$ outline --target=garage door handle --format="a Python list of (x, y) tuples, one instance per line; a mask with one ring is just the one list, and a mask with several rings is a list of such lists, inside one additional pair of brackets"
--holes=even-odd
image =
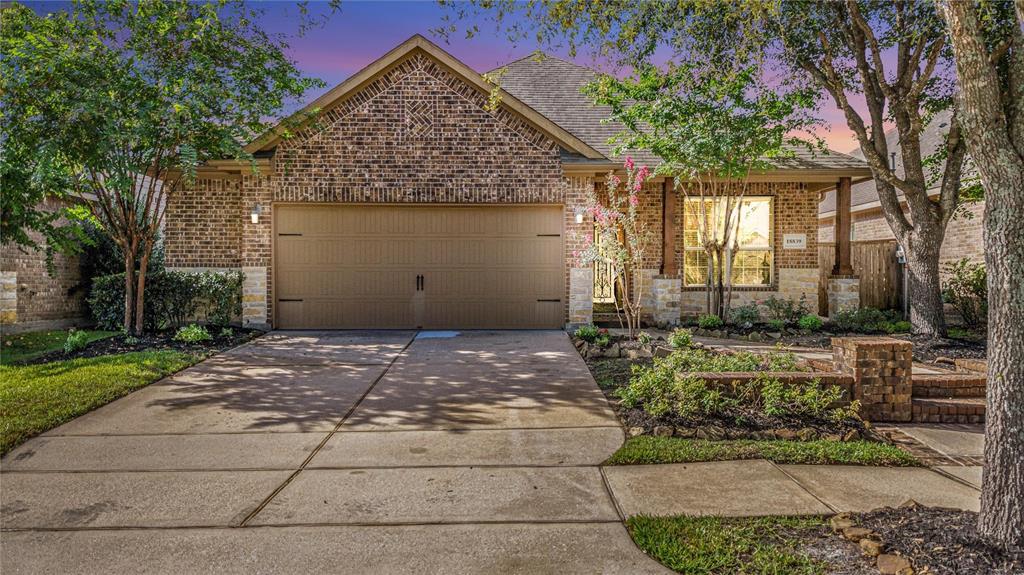
[(416, 278), (416, 291), (422, 291), (423, 287), (423, 281), (424, 279), (422, 275), (417, 275)]
[(281, 298), (283, 299), (278, 299), (278, 302), (302, 302), (305, 300), (301, 299), (285, 299)]
[(561, 301), (560, 297), (556, 299), (538, 299), (535, 301), (540, 302), (561, 302)]

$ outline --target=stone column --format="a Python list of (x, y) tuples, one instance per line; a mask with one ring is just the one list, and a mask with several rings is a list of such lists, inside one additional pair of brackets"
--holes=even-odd
[(651, 310), (652, 324), (661, 327), (669, 327), (679, 324), (681, 319), (681, 309), (682, 281), (680, 276), (660, 275), (654, 277), (652, 281), (652, 287), (653, 305)]
[(583, 325), (593, 324), (593, 295), (594, 273), (592, 267), (572, 267), (570, 271), (569, 302), (568, 319), (566, 330), (571, 331)]
[(858, 276), (833, 276), (828, 279), (828, 314), (832, 318), (837, 312), (855, 310), (860, 307), (859, 280)]
[(906, 422), (912, 420), (912, 344), (906, 341), (887, 337), (844, 337), (832, 339), (835, 366), (838, 371), (854, 376), (853, 399), (861, 402), (861, 416), (874, 422)]
[(4, 271), (0, 273), (0, 324), (5, 325), (12, 325), (17, 323), (17, 298), (18, 292), (17, 275), (17, 271)]
[(250, 266), (241, 268), (244, 275), (243, 285), (242, 322), (244, 327), (256, 329), (270, 329), (270, 323), (268, 317), (267, 295), (268, 291), (267, 280), (267, 268), (263, 266)]

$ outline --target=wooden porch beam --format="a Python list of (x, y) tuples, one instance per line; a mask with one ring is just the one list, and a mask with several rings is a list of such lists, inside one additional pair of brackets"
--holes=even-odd
[(851, 177), (843, 177), (838, 180), (836, 188), (836, 206), (834, 230), (835, 234), (835, 261), (832, 272), (832, 276), (853, 276), (851, 249)]

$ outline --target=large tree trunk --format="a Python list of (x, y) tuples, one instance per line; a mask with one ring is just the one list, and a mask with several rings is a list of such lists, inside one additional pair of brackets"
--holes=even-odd
[(910, 319), (915, 334), (931, 337), (945, 336), (946, 328), (941, 289), (939, 266), (940, 251), (943, 233), (929, 234), (917, 229), (909, 233), (903, 246), (907, 257), (906, 272), (908, 276)]
[(973, 161), (979, 172), (985, 189), (984, 230), (989, 302), (988, 323), (988, 367), (985, 447), (979, 530), (982, 536), (1009, 550), (1024, 552), (1024, 234), (1021, 227), (1021, 216), (1024, 212), (1024, 46), (1024, 0), (1016, 0), (1012, 45), (1005, 57), (1005, 86), (1001, 80), (985, 42), (974, 3), (947, 1), (939, 3), (948, 26), (955, 54), (959, 91), (960, 121)]

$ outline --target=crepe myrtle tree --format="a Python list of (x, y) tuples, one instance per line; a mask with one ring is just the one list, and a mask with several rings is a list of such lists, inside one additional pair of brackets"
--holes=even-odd
[[(512, 42), (526, 40), (556, 49), (566, 47), (571, 55), (585, 47), (601, 58), (631, 69), (664, 57), (732, 69), (736, 62), (763, 62), (776, 73), (806, 83), (833, 102), (854, 134), (874, 179), (883, 214), (907, 256), (908, 283), (911, 291), (910, 310), (915, 333), (932, 338), (946, 334), (938, 257), (948, 222), (958, 210), (965, 149), (953, 101), (948, 38), (933, 0), (876, 1), (872, 0), (751, 0), (731, 2), (640, 0), (595, 2), (587, 0), (438, 0), (450, 9), (438, 33), (448, 36), (459, 29), (458, 22), (470, 22), (465, 34), (476, 34), (480, 17), (493, 19)], [(927, 154), (920, 136), (935, 112), (954, 108), (950, 129), (934, 154)], [(898, 130), (898, 144), (890, 149), (884, 133), (891, 124)], [(890, 166), (891, 153), (902, 158), (902, 172)]]
[(809, 90), (781, 85), (766, 87), (756, 66), (746, 66), (726, 72), (692, 64), (668, 65), (663, 69), (644, 64), (633, 77), (622, 79), (606, 74), (583, 90), (598, 104), (610, 107), (612, 119), (626, 128), (616, 137), (618, 149), (646, 149), (664, 160), (655, 172), (674, 178), (676, 192), (681, 194), (687, 215), (696, 222), (697, 239), (706, 260), (706, 312), (727, 319), (731, 303), (734, 261), (741, 241), (739, 230), (745, 212), (751, 209), (743, 203), (752, 174), (770, 169), (779, 161), (794, 155), (793, 147), (812, 145), (793, 134), (805, 134), (818, 123), (811, 113), (815, 95)]
[(35, 213), (39, 199), (52, 196), (76, 197), (124, 253), (125, 289), (124, 330), (138, 333), (143, 329), (144, 291), (148, 263), (171, 196), (195, 178), (197, 166), (211, 158), (251, 159), (243, 144), (268, 128), (268, 119), (321, 82), (304, 77), (285, 53), (285, 37), (265, 32), (258, 24), (260, 14), (238, 0), (199, 2), (181, 0), (78, 0), (65, 9), (42, 15), (16, 2), (0, 10), (0, 107), (3, 150), (0, 165), (4, 195), (4, 229), (51, 231), (53, 218)]
[(958, 113), (966, 144), (985, 190), (984, 235), (988, 293), (988, 366), (985, 446), (979, 531), (984, 537), (1003, 548), (1024, 554), (1024, 365), (1024, 238), (1019, 221), (1024, 210), (1024, 0), (1005, 2), (940, 0), (936, 2), (947, 26), (956, 65)]
[(625, 183), (614, 173), (608, 173), (603, 196), (591, 187), (587, 200), (586, 210), (593, 217), (595, 225), (595, 235), (588, 235), (581, 250), (573, 253), (581, 265), (589, 265), (598, 262), (610, 264), (614, 273), (616, 305), (625, 317), (628, 336), (633, 339), (639, 331), (642, 312), (643, 286), (636, 275), (643, 266), (644, 257), (651, 248), (652, 236), (649, 227), (640, 214), (641, 194), (644, 185), (651, 175), (648, 166), (637, 167), (631, 157), (626, 157), (624, 165), (626, 176)]

